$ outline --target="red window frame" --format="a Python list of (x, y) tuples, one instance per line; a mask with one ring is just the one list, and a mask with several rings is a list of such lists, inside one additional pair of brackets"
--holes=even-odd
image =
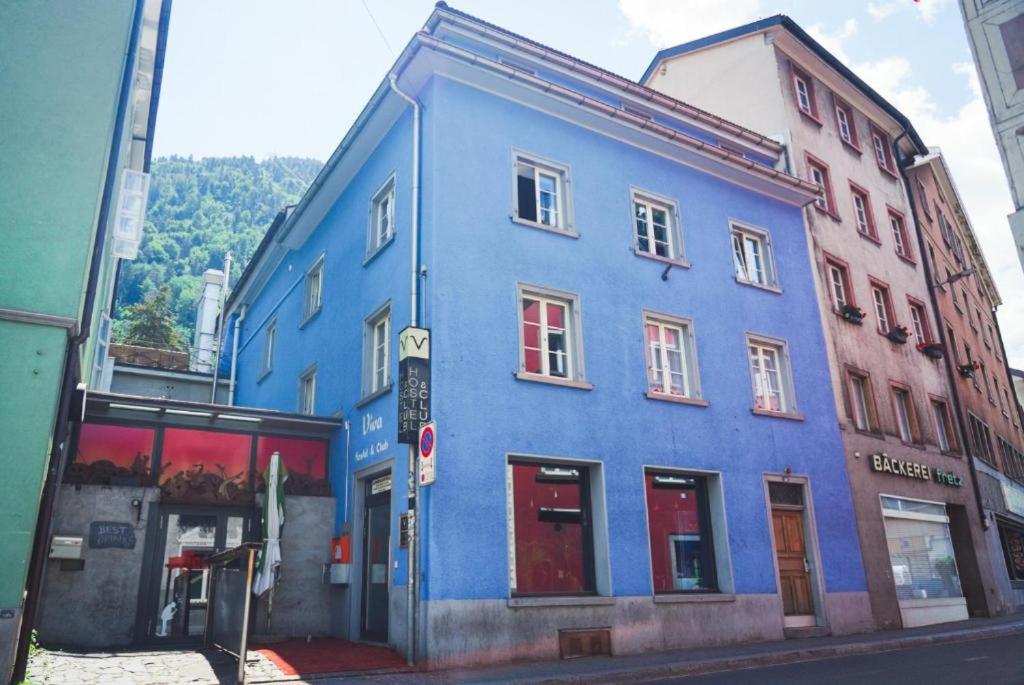
[[(871, 122), (870, 129), (872, 151), (879, 168), (894, 178), (896, 177), (895, 166), (889, 136), (876, 125)], [(875, 139), (876, 136), (881, 140), (885, 165), (878, 158), (877, 149), (875, 146)]]
[(816, 169), (820, 172), (824, 180), (825, 200), (827, 207), (823, 208), (816, 200), (813, 204), (815, 209), (828, 215), (839, 221), (839, 216), (836, 210), (836, 206), (834, 194), (832, 188), (832, 182), (829, 165), (822, 160), (809, 153), (805, 153), (805, 162), (807, 166), (807, 176), (812, 183), (816, 183), (813, 177), (811, 170)]
[[(837, 96), (833, 94), (834, 104), (834, 110), (837, 130), (840, 140), (848, 147), (860, 154), (862, 153), (855, 122), (854, 112), (853, 107)], [(846, 116), (850, 136), (850, 140), (846, 140), (842, 135), (842, 130), (839, 118), (839, 112), (841, 109)]]
[(919, 175), (915, 177), (916, 188), (920, 205), (923, 213), (930, 223), (933, 221), (933, 216), (928, 204), (927, 192), (924, 184)]
[[(890, 286), (883, 281), (869, 276), (869, 281), (871, 289), (871, 302), (872, 310), (875, 314), (876, 324), (876, 329), (881, 335), (885, 335), (891, 330), (898, 325), (895, 314)], [(888, 321), (889, 330), (883, 330), (881, 326), (881, 321), (877, 314), (877, 308), (874, 296), (874, 289), (881, 290), (884, 296), (883, 301)]]
[[(808, 73), (796, 65), (791, 62), (791, 68), (792, 74), (791, 81), (793, 89), (793, 93), (797, 108), (803, 115), (811, 119), (811, 121), (820, 126), (822, 125), (817, 104), (817, 99), (813, 80)], [(807, 94), (810, 111), (804, 110), (800, 105), (800, 101), (799, 90), (797, 84), (798, 79), (805, 83), (807, 90)]]
[[(908, 305), (911, 312), (910, 328), (913, 329), (913, 311), (918, 311), (923, 334), (925, 339), (917, 342), (930, 343), (935, 342), (930, 329), (930, 323), (927, 312), (927, 308), (924, 302), (907, 294)], [(911, 330), (912, 334), (915, 331)]]
[(899, 222), (900, 230), (904, 252), (901, 253), (897, 248), (897, 244), (894, 237), (894, 250), (900, 258), (910, 263), (916, 263), (910, 234), (905, 215), (891, 206), (887, 204), (887, 217), (890, 229), (892, 229), (892, 222), (894, 218)]
[(846, 306), (857, 307), (852, 284), (852, 280), (849, 266), (847, 262), (827, 253), (823, 253), (824, 258), (825, 270), (826, 286), (828, 290), (829, 298), (834, 312), (841, 315), (842, 309), (836, 300), (832, 285), (831, 274), (828, 272), (830, 267), (837, 268), (840, 272), (846, 296)]
[[(877, 244), (881, 243), (878, 236), (877, 227), (875, 223), (869, 192), (864, 188), (849, 180), (849, 185), (851, 192), (851, 203), (854, 214), (854, 222), (857, 226), (858, 234), (867, 239)], [(861, 229), (857, 215), (856, 200), (859, 196), (864, 206), (866, 225), (866, 231)]]

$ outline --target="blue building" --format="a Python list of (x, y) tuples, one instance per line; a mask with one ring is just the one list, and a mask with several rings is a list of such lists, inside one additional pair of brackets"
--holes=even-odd
[[(408, 647), (409, 617), (415, 616), (416, 658), (440, 666), (610, 649), (615, 654), (870, 628), (871, 617), (800, 207), (814, 200), (818, 187), (780, 172), (783, 147), (773, 140), (441, 4), (410, 42), (302, 201), (277, 219), (232, 295), (227, 312), (236, 325), (237, 404), (344, 417), (347, 430), (332, 442), (329, 471), (337, 506), (337, 532), (351, 540), (351, 572), (331, 609), (338, 634)], [(437, 422), (437, 481), (421, 489), (418, 506), (420, 583), (409, 611), (407, 538), (399, 533), (408, 506), (410, 446), (397, 443), (398, 332), (410, 324), (431, 329), (432, 418)]]

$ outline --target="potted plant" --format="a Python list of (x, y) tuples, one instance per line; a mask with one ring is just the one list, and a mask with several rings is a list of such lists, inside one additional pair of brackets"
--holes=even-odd
[(960, 374), (965, 378), (974, 378), (976, 369), (980, 369), (981, 365), (976, 361), (971, 361), (966, 364), (960, 365), (957, 367)]
[(845, 320), (856, 325), (861, 325), (865, 316), (865, 312), (858, 307), (848, 304), (843, 306), (840, 312), (840, 316)]
[(906, 326), (896, 325), (889, 330), (886, 334), (886, 337), (891, 341), (897, 344), (904, 344), (907, 342), (909, 335), (909, 331)]
[(945, 350), (944, 345), (937, 342), (921, 342), (917, 344), (917, 349), (931, 359), (940, 359), (944, 356)]

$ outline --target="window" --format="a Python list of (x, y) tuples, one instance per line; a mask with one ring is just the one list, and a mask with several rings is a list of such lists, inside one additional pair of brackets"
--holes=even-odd
[(363, 391), (364, 399), (386, 391), (391, 387), (390, 374), (390, 351), (391, 317), (390, 302), (377, 310), (364, 321), (364, 338)]
[[(160, 460), (162, 464), (173, 464), (172, 468), (163, 469), (159, 477), (160, 501), (196, 504), (241, 504), (253, 501), (250, 479), (253, 437), (245, 434), (166, 427), (164, 431)], [(203, 474), (197, 479), (201, 485), (196, 486), (189, 482), (188, 474)]]
[(1005, 474), (1018, 481), (1024, 481), (1024, 455), (1019, 451), (1010, 443), (1001, 437), (997, 436), (1002, 464), (1002, 470)]
[(994, 405), (995, 401), (993, 396), (992, 387), (990, 384), (988, 374), (985, 372), (984, 367), (979, 372), (984, 382), (986, 394), (988, 401)]
[(1015, 17), (999, 25), (1000, 36), (1006, 53), (1008, 65), (1015, 85), (1018, 90), (1024, 89), (1024, 41), (1021, 37), (1024, 33), (1024, 14), (1020, 14)]
[(948, 404), (942, 400), (932, 398), (930, 401), (933, 421), (936, 433), (938, 446), (944, 452), (949, 452), (956, 448), (955, 432), (949, 411)]
[(713, 592), (717, 591), (712, 529), (709, 511), (707, 477), (674, 472), (645, 469), (645, 484), (654, 593), (694, 591)]
[(835, 311), (841, 313), (845, 306), (854, 306), (853, 293), (851, 288), (848, 268), (846, 263), (831, 257), (826, 257), (825, 266), (831, 300)]
[(738, 281), (748, 284), (769, 287), (777, 287), (777, 282), (771, 245), (768, 233), (762, 230), (747, 226), (733, 223), (731, 229), (735, 274)]
[(319, 312), (322, 304), (323, 257), (322, 254), (306, 273), (305, 282), (305, 289), (303, 311), (303, 323)]
[[(982, 313), (980, 309), (976, 308), (975, 311), (975, 322), (978, 326), (973, 328), (976, 332), (983, 322)], [(986, 334), (982, 332), (984, 344), (991, 349), (991, 345)]]
[[(978, 330), (978, 326), (974, 316), (971, 311), (967, 294), (967, 290), (963, 288), (962, 295), (970, 326), (976, 334)], [(977, 314), (980, 322), (980, 311), (975, 308), (975, 313)]]
[(314, 365), (301, 374), (299, 380), (299, 394), (298, 411), (302, 414), (315, 414), (316, 382), (316, 367)]
[(371, 202), (371, 211), (370, 226), (367, 245), (367, 255), (371, 256), (390, 242), (394, 234), (395, 177), (393, 175), (374, 195)]
[(514, 218), (521, 221), (567, 232), (571, 231), (571, 221), (569, 220), (568, 171), (564, 166), (516, 153), (514, 161), (515, 185), (514, 191), (516, 200)]
[(835, 108), (837, 127), (841, 140), (854, 148), (858, 148), (859, 146), (852, 108), (844, 102), (836, 98), (835, 103)]
[(1004, 386), (1002, 389), (1002, 411), (1005, 417), (1009, 420), (1010, 413), (1013, 407), (1013, 405), (1010, 399), (1008, 389)]
[(288, 477), (284, 485), (284, 492), (289, 495), (322, 496), (332, 496), (327, 472), (328, 458), (328, 442), (323, 440), (311, 440), (277, 436), (262, 435), (257, 438), (255, 484), (255, 492), (265, 492), (264, 473), (274, 452), (278, 452), (281, 456), (283, 465), (288, 469)]
[(512, 460), (508, 465), (511, 494), (509, 502), (510, 544), (510, 588), (513, 595), (547, 595), (592, 594), (596, 590), (594, 574), (594, 546), (590, 494), (590, 469), (584, 465), (568, 462), (531, 462)]
[(277, 330), (277, 322), (275, 320), (267, 325), (264, 335), (264, 341), (261, 368), (261, 375), (265, 375), (271, 371), (273, 366), (273, 356), (275, 351)]
[(898, 600), (959, 598), (963, 596), (955, 560), (954, 549), (951, 540), (946, 511), (944, 504), (924, 502), (887, 496), (881, 496), (887, 542)]
[(995, 404), (997, 401), (1004, 418), (1008, 418), (1008, 408), (1004, 397), (1003, 390), (1000, 385), (998, 377), (994, 372), (992, 378), (994, 389), (994, 394), (996, 398), (994, 402)]
[(947, 344), (948, 344), (950, 354), (954, 355), (958, 355), (958, 348), (952, 326), (951, 326), (947, 320), (945, 323)]
[(154, 445), (156, 434), (155, 429), (104, 424), (83, 423), (78, 426), (75, 449), (71, 453), (72, 461), (64, 471), (63, 479), (65, 483), (80, 484), (109, 485), (115, 482), (124, 485), (152, 485)]
[(871, 125), (871, 130), (872, 144), (878, 166), (883, 170), (891, 175), (895, 175), (895, 165), (893, 161), (892, 153), (888, 136), (874, 125)]
[(926, 190), (922, 181), (919, 177), (915, 179), (918, 197), (920, 206), (923, 213), (930, 223), (932, 220), (932, 214), (929, 208), (929, 205)]
[(998, 528), (1004, 553), (1008, 575), (1011, 581), (1024, 581), (1024, 529), (1000, 524)]
[[(986, 347), (991, 348), (996, 340), (996, 339), (992, 325), (989, 323), (985, 323), (985, 336), (984, 340)], [(997, 359), (1000, 359), (998, 351), (998, 346), (996, 346), (995, 355)]]
[(796, 408), (787, 350), (784, 342), (764, 338), (747, 336), (750, 369), (753, 387), (754, 411), (788, 414), (795, 414)]
[(898, 436), (905, 443), (920, 443), (920, 437), (916, 412), (911, 393), (907, 387), (893, 385), (892, 390), (892, 397), (897, 424)]
[(671, 260), (681, 260), (683, 256), (681, 233), (679, 229), (678, 212), (674, 202), (662, 199), (655, 199), (645, 194), (641, 194), (634, 190), (631, 194), (633, 206), (633, 216), (635, 235), (635, 249), (639, 254), (664, 258)]
[(968, 425), (970, 432), (971, 445), (975, 456), (981, 459), (991, 465), (995, 464), (990, 431), (988, 426), (976, 416), (972, 413), (968, 411)]
[(692, 325), (688, 320), (649, 314), (645, 314), (644, 320), (649, 388), (650, 393), (695, 399), (700, 397), (699, 386), (696, 370), (695, 349), (692, 332)]
[(888, 333), (895, 324), (895, 318), (890, 293), (888, 287), (876, 281), (871, 281), (871, 288), (873, 303), (875, 310), (878, 331), (883, 334)]
[(577, 295), (551, 290), (521, 286), (519, 294), (520, 310), (520, 370), (522, 374), (581, 382), (583, 375), (581, 337), (579, 331), (579, 304)]
[(821, 189), (815, 203), (815, 207), (831, 215), (836, 216), (835, 204), (831, 187), (830, 178), (828, 168), (825, 164), (808, 156), (807, 163), (809, 179), (813, 182), (819, 185)]
[(849, 409), (850, 417), (856, 429), (861, 431), (878, 432), (878, 424), (877, 413), (870, 378), (867, 373), (852, 370), (847, 371), (849, 394)]
[(919, 344), (932, 342), (932, 339), (927, 316), (926, 309), (923, 303), (908, 297), (908, 302), (912, 327), (912, 330)]
[(888, 211), (888, 217), (893, 236), (895, 250), (897, 255), (907, 260), (913, 260), (913, 253), (904, 218), (901, 214), (890, 208)]
[(794, 93), (799, 110), (813, 119), (818, 120), (817, 105), (813, 84), (811, 78), (804, 72), (794, 65), (793, 68), (793, 79)]
[(870, 206), (870, 202), (867, 191), (851, 183), (850, 185), (854, 211), (854, 215), (858, 232), (863, 236), (877, 242), (878, 238)]

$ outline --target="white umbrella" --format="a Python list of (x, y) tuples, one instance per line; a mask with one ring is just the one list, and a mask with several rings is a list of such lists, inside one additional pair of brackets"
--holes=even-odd
[(262, 547), (257, 562), (257, 574), (253, 583), (253, 594), (260, 595), (272, 589), (277, 571), (281, 563), (280, 537), (285, 520), (285, 504), (284, 485), (289, 475), (278, 452), (274, 452), (267, 468), (264, 473), (265, 497), (262, 521)]

